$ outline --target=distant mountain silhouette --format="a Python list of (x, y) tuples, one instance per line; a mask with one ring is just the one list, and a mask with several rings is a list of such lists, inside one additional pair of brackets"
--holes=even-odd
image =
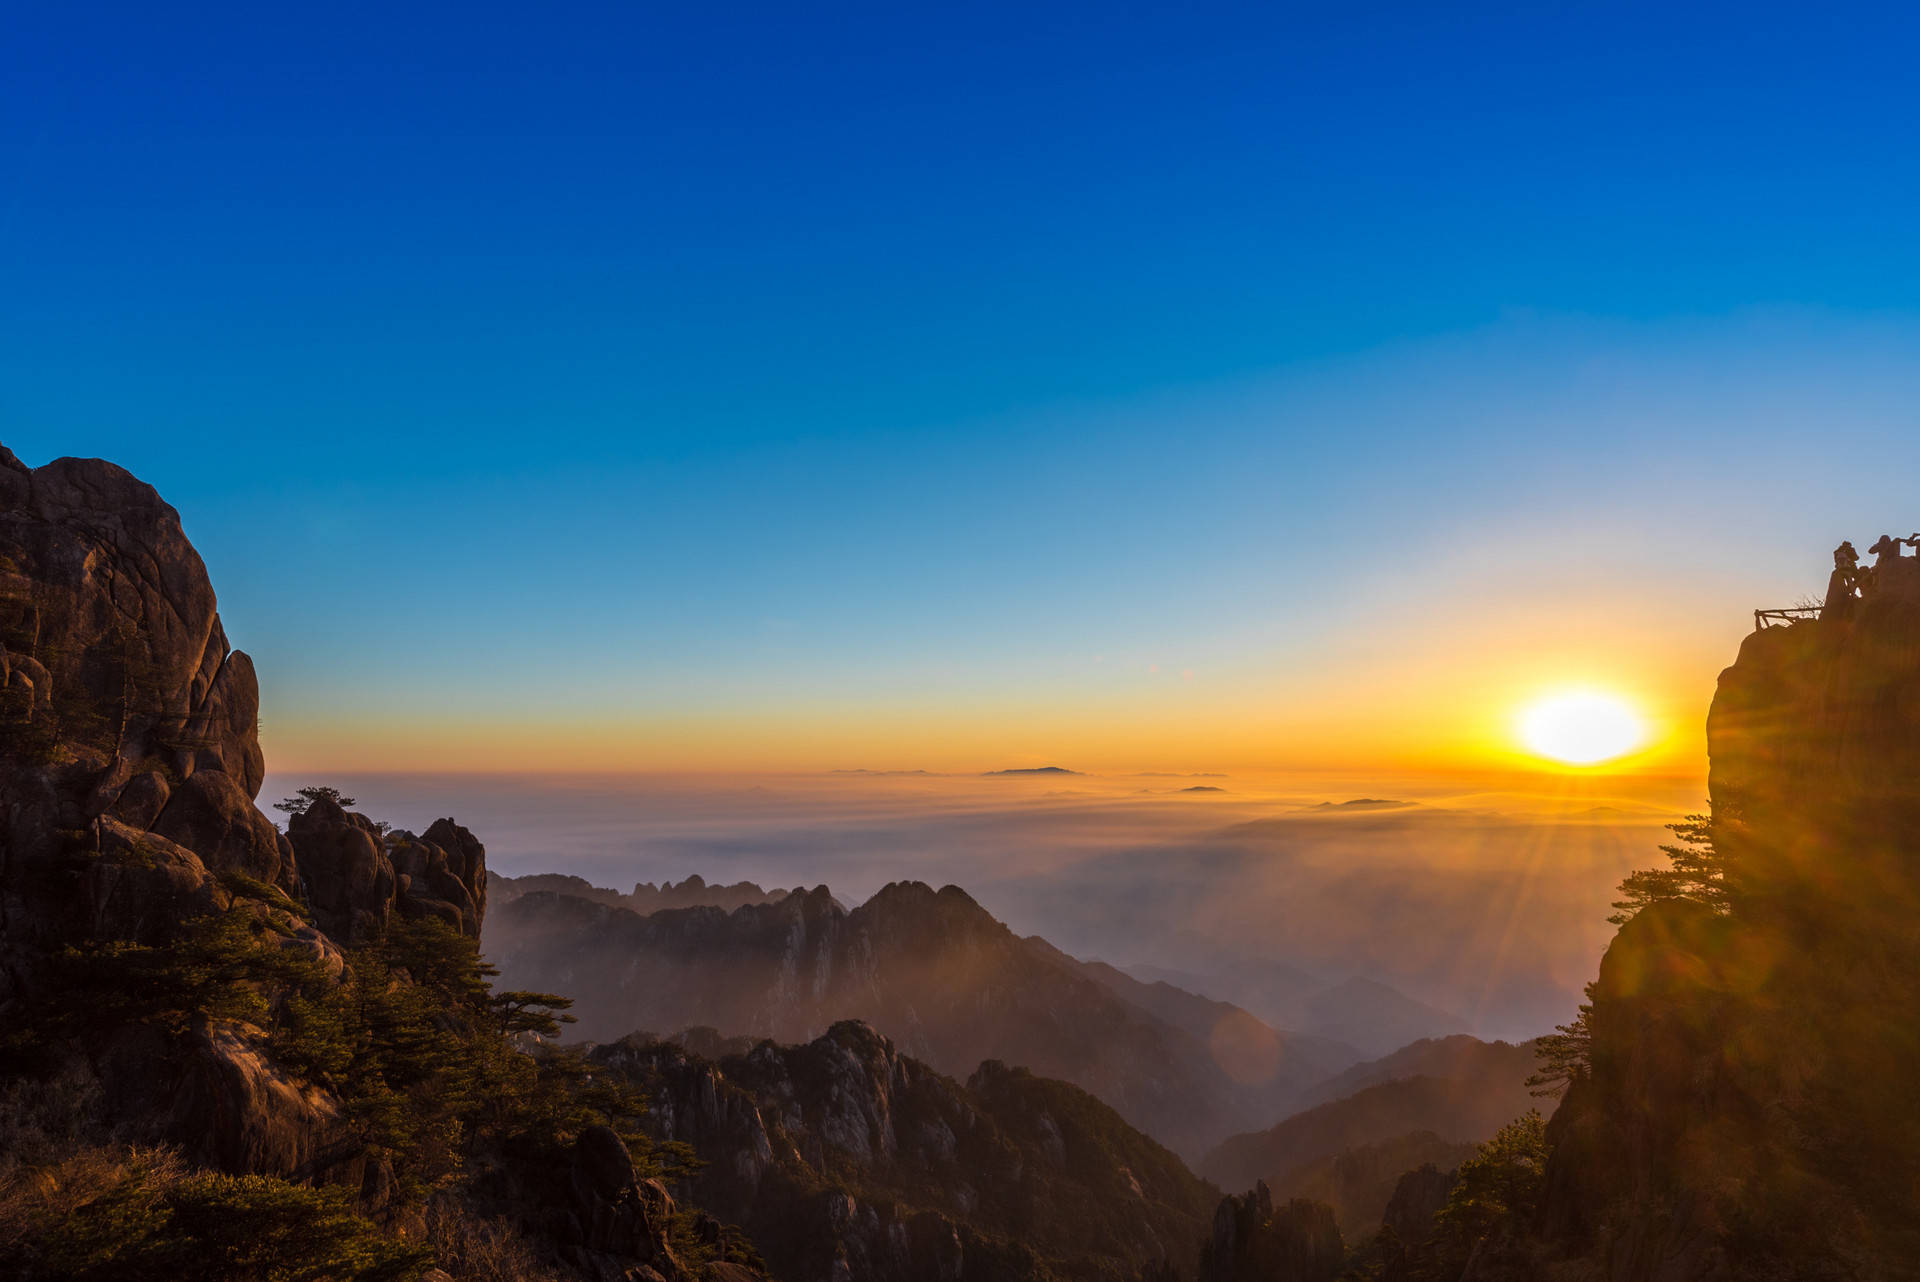
[(1186, 793), (1221, 793), (1227, 791), (1221, 787), (1208, 785), (1195, 785), (1179, 790)]
[(985, 777), (1010, 776), (1056, 775), (1063, 776), (1070, 775), (1079, 776), (1082, 772), (1056, 766), (1032, 768), (1014, 768), (983, 772)]
[(1273, 1186), (1308, 1165), (1360, 1147), (1398, 1139), (1414, 1132), (1431, 1132), (1444, 1141), (1457, 1144), (1479, 1143), (1536, 1104), (1524, 1082), (1532, 1067), (1531, 1051), (1511, 1046), (1527, 1059), (1517, 1070), (1481, 1077), (1453, 1078), (1418, 1076), (1386, 1081), (1295, 1114), (1264, 1131), (1235, 1136), (1210, 1151), (1199, 1164), (1200, 1173), (1226, 1188), (1247, 1187), (1262, 1179)]
[(1534, 1043), (1489, 1042), (1463, 1034), (1416, 1041), (1386, 1056), (1354, 1065), (1301, 1093), (1302, 1109), (1349, 1096), (1374, 1085), (1421, 1076), (1484, 1084), (1490, 1092), (1505, 1092), (1508, 1098), (1519, 1098), (1510, 1088), (1523, 1084), (1538, 1066)]
[(580, 877), (564, 874), (533, 874), (512, 878), (497, 873), (489, 875), (489, 893), (502, 905), (536, 890), (557, 893), (628, 909), (644, 914), (670, 908), (709, 906), (730, 910), (747, 904), (776, 903), (800, 891), (776, 888), (765, 890), (753, 882), (743, 881), (728, 885), (708, 884), (699, 874), (693, 874), (677, 885), (669, 880), (657, 886), (650, 882), (639, 883), (627, 894), (593, 885)]
[(1147, 981), (1164, 981), (1185, 989), (1235, 1003), (1269, 1024), (1354, 1047), (1361, 1056), (1379, 1056), (1418, 1040), (1461, 1032), (1466, 1024), (1461, 1018), (1418, 1001), (1379, 981), (1356, 977), (1329, 982), (1299, 968), (1280, 963), (1234, 960), (1230, 970), (1204, 974), (1149, 966), (1128, 967), (1129, 974)]
[(1357, 798), (1342, 802), (1323, 802), (1312, 808), (1321, 811), (1360, 811), (1397, 809), (1410, 807), (1417, 803), (1395, 800), (1371, 798)]

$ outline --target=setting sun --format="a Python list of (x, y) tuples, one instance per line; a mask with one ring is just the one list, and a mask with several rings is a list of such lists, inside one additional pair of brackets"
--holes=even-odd
[(1519, 720), (1519, 739), (1532, 753), (1568, 765), (1592, 765), (1619, 758), (1644, 744), (1648, 736), (1644, 720), (1627, 701), (1615, 695), (1592, 691), (1574, 691), (1543, 697), (1526, 708)]

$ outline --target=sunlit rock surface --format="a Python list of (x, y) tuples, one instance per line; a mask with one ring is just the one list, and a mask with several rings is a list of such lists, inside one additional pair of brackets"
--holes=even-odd
[[(167, 944), (185, 922), (245, 898), (274, 923), (282, 948), (340, 972), (340, 949), (395, 915), (436, 916), (477, 938), (485, 901), (485, 851), (471, 833), (444, 819), (422, 836), (377, 837), (369, 820), (331, 808), (297, 819), (291, 842), (254, 805), (265, 771), (257, 730), (259, 695), (253, 664), (226, 637), (204, 564), (182, 531), (178, 515), (152, 488), (110, 462), (65, 458), (31, 471), (0, 447), (0, 889), (0, 1012), (35, 995), (61, 948), (108, 941)], [(124, 1116), (230, 1170), (307, 1175), (330, 1162), (341, 1122), (329, 1100), (278, 1075), (246, 1027), (203, 1022), (181, 1050), (123, 1038), (100, 1057), (108, 1094)], [(313, 926), (257, 897), (267, 887), (312, 905)]]

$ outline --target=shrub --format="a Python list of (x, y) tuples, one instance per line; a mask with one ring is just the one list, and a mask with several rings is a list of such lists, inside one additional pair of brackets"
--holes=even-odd
[(269, 1177), (186, 1173), (176, 1160), (164, 1154), (119, 1153), (94, 1147), (55, 1165), (16, 1174), (0, 1188), (0, 1259), (11, 1275), (40, 1282), (177, 1282), (185, 1277), (211, 1282), (412, 1282), (433, 1264), (432, 1248), (391, 1238), (351, 1209), (350, 1194), (342, 1188), (316, 1189)]

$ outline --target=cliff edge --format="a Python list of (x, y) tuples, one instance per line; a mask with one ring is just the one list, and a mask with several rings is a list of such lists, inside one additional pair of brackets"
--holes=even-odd
[(1920, 1058), (1920, 839), (1920, 593), (1903, 590), (1918, 575), (1891, 576), (1844, 611), (1754, 631), (1720, 679), (1708, 721), (1712, 813), (1702, 833), (1699, 868), (1637, 908), (1611, 944), (1591, 991), (1586, 1068), (1575, 1074), (1548, 1131), (1554, 1145), (1538, 1232), (1572, 1273), (1617, 1282), (1690, 1282), (1737, 1278), (1912, 1278), (1920, 1255), (1920, 1121), (1910, 1099), (1911, 1071)]

